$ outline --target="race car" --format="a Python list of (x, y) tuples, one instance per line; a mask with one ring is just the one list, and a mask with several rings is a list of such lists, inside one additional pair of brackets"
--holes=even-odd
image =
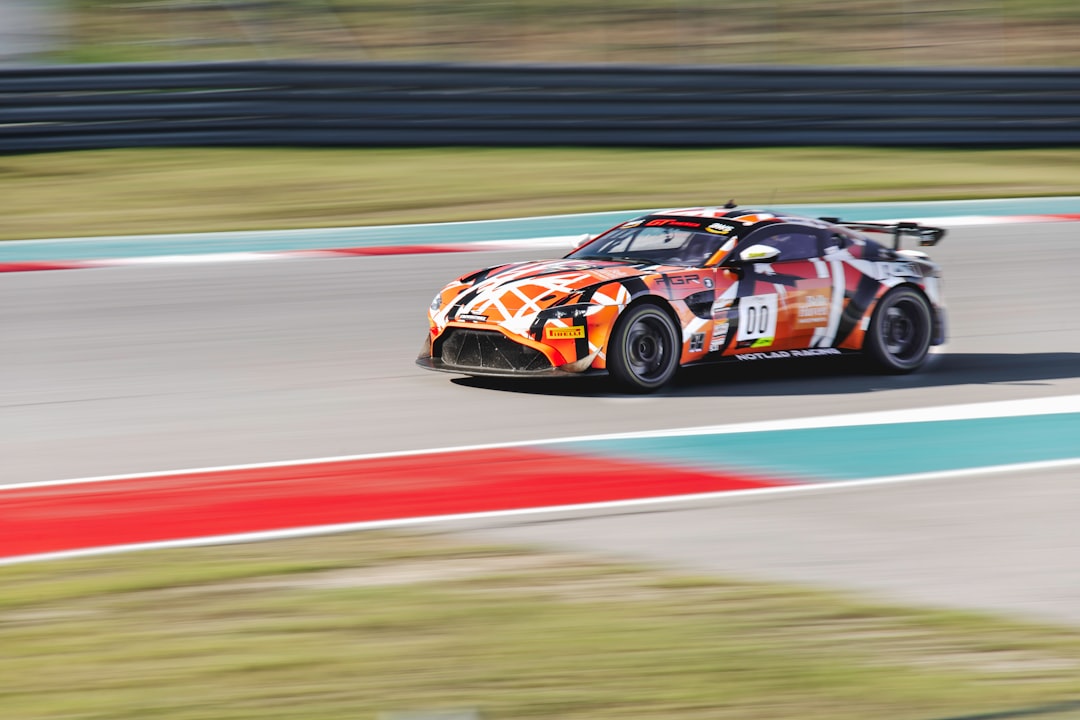
[[(624, 390), (653, 392), (670, 381), (680, 367), (713, 362), (738, 362), (862, 353), (883, 371), (906, 374), (924, 365), (930, 347), (945, 342), (946, 319), (939, 267), (922, 251), (901, 248), (901, 238), (914, 237), (923, 247), (938, 243), (946, 231), (909, 222), (873, 223), (808, 217), (740, 208), (730, 203), (723, 207), (659, 211), (625, 222), (584, 243), (562, 259), (505, 264), (469, 273), (444, 287), (429, 305), (429, 331), (417, 363), (425, 368), (479, 376), (556, 377), (577, 374), (609, 374)], [(870, 238), (870, 234), (892, 235), (888, 245)]]

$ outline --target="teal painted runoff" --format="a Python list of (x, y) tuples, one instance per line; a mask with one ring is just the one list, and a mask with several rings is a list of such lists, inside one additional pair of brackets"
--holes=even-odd
[[(625, 210), (610, 212), (486, 221), (432, 224), (190, 234), (123, 236), (17, 241), (0, 241), (0, 262), (68, 261), (241, 252), (261, 252), (408, 245), (439, 245), (486, 241), (509, 241), (599, 233), (625, 220), (644, 214), (648, 210)], [(1036, 198), (957, 201), (770, 206), (770, 209), (809, 216), (837, 216), (847, 220), (930, 219), (937, 217), (1080, 213), (1080, 197)]]
[(1080, 459), (1080, 412), (1031, 416), (905, 423), (736, 433), (571, 442), (558, 444), (558, 450), (570, 453), (608, 456), (713, 470), (736, 470), (798, 480), (837, 480), (870, 478), (1052, 460)]

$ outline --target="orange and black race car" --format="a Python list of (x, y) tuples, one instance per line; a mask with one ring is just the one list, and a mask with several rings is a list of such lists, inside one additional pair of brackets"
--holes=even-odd
[[(662, 211), (625, 222), (585, 243), (562, 259), (508, 264), (473, 272), (449, 284), (435, 296), (429, 311), (430, 330), (417, 364), (423, 367), (472, 375), (559, 376), (576, 373), (609, 373), (624, 389), (651, 391), (669, 382), (680, 366), (718, 361), (743, 361), (862, 352), (887, 372), (905, 373), (921, 367), (931, 346), (945, 342), (945, 317), (939, 269), (922, 251), (900, 249), (901, 237), (914, 237), (924, 246), (938, 243), (945, 231), (912, 223), (853, 223), (831, 218), (814, 219), (728, 206)], [(873, 240), (866, 233), (891, 234), (890, 246)]]

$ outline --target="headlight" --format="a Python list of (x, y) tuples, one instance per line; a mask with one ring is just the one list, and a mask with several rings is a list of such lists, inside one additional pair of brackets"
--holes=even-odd
[(441, 297), (441, 292), (436, 294), (430, 305), (430, 309), (433, 313), (438, 311), (442, 304)]
[(569, 319), (583, 318), (600, 310), (605, 306), (596, 304), (577, 304), (556, 307), (547, 309), (540, 312), (538, 316), (540, 320)]

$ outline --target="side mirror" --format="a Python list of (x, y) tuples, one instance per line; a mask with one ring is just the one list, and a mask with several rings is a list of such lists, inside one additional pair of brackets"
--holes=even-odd
[(594, 239), (596, 236), (586, 233), (575, 239), (573, 241), (571, 244), (573, 249), (575, 250), (583, 246)]
[(756, 244), (743, 249), (738, 256), (738, 260), (743, 263), (757, 263), (770, 262), (776, 259), (780, 254), (780, 250), (774, 247), (760, 244)]

